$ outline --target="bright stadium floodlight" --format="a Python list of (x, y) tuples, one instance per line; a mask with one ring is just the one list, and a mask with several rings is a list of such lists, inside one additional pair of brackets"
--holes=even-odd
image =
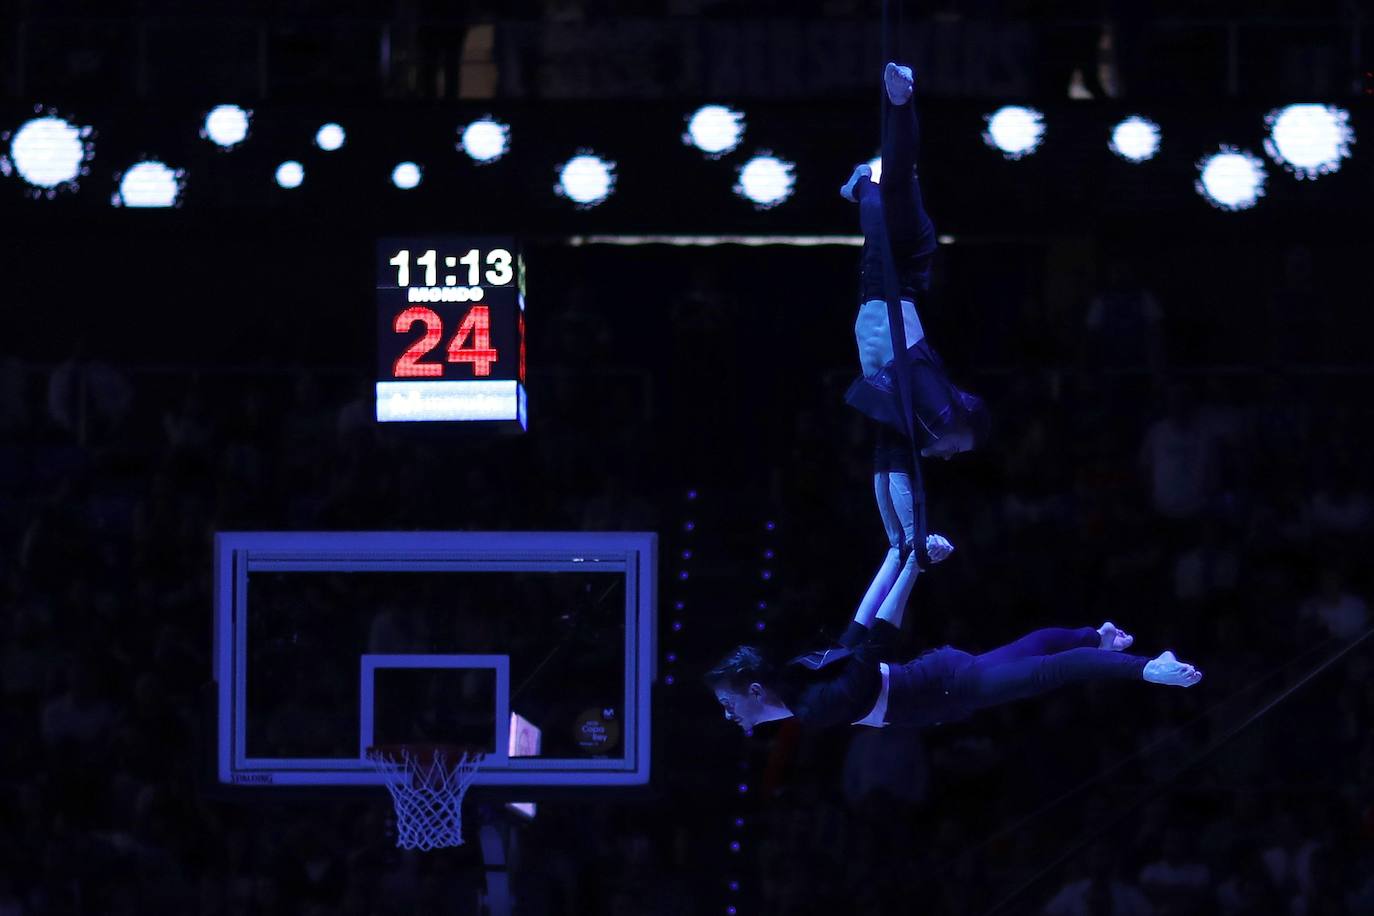
[(591, 152), (580, 152), (559, 167), (559, 179), (555, 189), (557, 193), (570, 199), (581, 208), (589, 208), (604, 202), (613, 191), (616, 182), (615, 163), (604, 160)]
[(88, 127), (77, 126), (49, 111), (42, 116), (25, 121), (13, 134), (0, 135), (0, 139), (9, 140), (9, 154), (0, 158), (0, 174), (8, 175), (15, 171), (28, 184), (32, 195), (53, 198), (59, 190), (75, 190), (80, 177), (87, 173), (86, 162), (93, 157), (92, 129)]
[(683, 135), (683, 142), (696, 147), (714, 160), (736, 149), (743, 137), (745, 126), (743, 114), (725, 106), (712, 104), (700, 107), (690, 117), (686, 131)]
[(275, 179), (278, 186), (284, 189), (296, 189), (302, 184), (304, 177), (304, 169), (301, 163), (290, 159), (280, 164), (275, 173)]
[(794, 173), (795, 163), (783, 160), (770, 153), (765, 152), (753, 157), (740, 168), (738, 181), (734, 188), (735, 193), (754, 203), (758, 209), (772, 208), (786, 201), (792, 194), (795, 182)]
[(222, 104), (211, 110), (207, 115), (200, 133), (201, 137), (209, 140), (225, 150), (232, 149), (246, 139), (248, 135), (251, 112), (236, 105)]
[(341, 148), (345, 141), (346, 135), (344, 128), (336, 122), (330, 122), (321, 126), (316, 133), (315, 140), (317, 147), (324, 151), (329, 152), (335, 151)]
[(1007, 159), (1016, 160), (1031, 154), (1040, 146), (1045, 130), (1043, 113), (1035, 109), (1022, 106), (1004, 106), (985, 118), (988, 127), (983, 134), (984, 142), (1001, 152)]
[(184, 181), (184, 171), (172, 169), (163, 162), (155, 160), (144, 160), (134, 165), (121, 176), (117, 176), (118, 190), (113, 201), (114, 205), (135, 208), (169, 208), (179, 204)]
[(1350, 146), (1354, 141), (1354, 133), (1349, 124), (1349, 112), (1338, 107), (1318, 104), (1294, 104), (1269, 112), (1265, 119), (1270, 132), (1263, 145), (1269, 156), (1302, 179), (1310, 179), (1336, 171), (1350, 154)]
[(1198, 163), (1199, 177), (1195, 183), (1196, 191), (1215, 206), (1223, 210), (1234, 211), (1252, 208), (1265, 192), (1266, 175), (1262, 161), (1251, 153), (1229, 146), (1222, 146), (1219, 152), (1207, 156)]
[(1160, 129), (1156, 123), (1142, 116), (1134, 115), (1119, 122), (1114, 128), (1108, 145), (1111, 151), (1128, 162), (1141, 163), (1155, 157), (1160, 144)]
[(460, 129), (460, 139), (457, 146), (478, 164), (487, 164), (495, 162), (504, 156), (508, 150), (509, 140), (509, 126), (489, 116), (474, 121)]
[(391, 177), (392, 182), (398, 189), (407, 190), (413, 189), (418, 186), (422, 178), (422, 168), (413, 161), (404, 161), (394, 167)]

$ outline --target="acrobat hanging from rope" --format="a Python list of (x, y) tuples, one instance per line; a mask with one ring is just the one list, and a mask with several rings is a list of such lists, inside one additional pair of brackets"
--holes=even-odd
[(779, 667), (753, 647), (739, 646), (705, 676), (729, 720), (749, 731), (759, 723), (795, 717), (805, 725), (923, 726), (960, 720), (981, 709), (1045, 693), (1064, 684), (1093, 680), (1132, 680), (1184, 687), (1199, 683), (1203, 673), (1166, 651), (1153, 659), (1126, 654), (1134, 639), (1109, 621), (1097, 628), (1044, 628), (979, 656), (946, 646), (902, 664), (890, 664), (907, 603), (923, 560), (937, 564), (954, 549), (945, 538), (925, 532), (923, 485), (917, 456), (947, 458), (978, 446), (987, 434), (988, 420), (984, 402), (953, 385), (925, 337), (916, 308), (916, 297), (926, 289), (937, 236), (923, 205), (914, 163), (919, 135), (914, 103), (914, 78), (911, 69), (888, 62), (884, 74), (883, 174), (875, 185), (869, 166), (860, 165), (840, 193), (858, 204), (865, 240), (860, 269), (860, 305), (855, 330), (862, 372), (845, 399), (879, 424), (874, 481), (875, 497), (891, 546), (839, 645), (803, 655)]
[(920, 132), (914, 102), (914, 81), (911, 69), (891, 63), (885, 68), (882, 128), (882, 175), (876, 184), (869, 164), (859, 165), (839, 193), (858, 205), (864, 240), (859, 269), (859, 306), (854, 328), (861, 373), (846, 393), (846, 401), (869, 418), (876, 431), (873, 480), (876, 501), (890, 547), (842, 642), (851, 645), (860, 628), (871, 626), (876, 616), (891, 620), (908, 602), (922, 560), (939, 563), (953, 548), (942, 536), (926, 534), (925, 497), (918, 456), (949, 458), (982, 444), (990, 425), (984, 401), (954, 386), (926, 337), (915, 303), (928, 287), (938, 237), (925, 209), (915, 165)]

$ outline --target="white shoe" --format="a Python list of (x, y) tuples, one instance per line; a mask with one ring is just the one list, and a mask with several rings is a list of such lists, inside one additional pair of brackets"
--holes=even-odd
[(1149, 682), (1163, 685), (1187, 687), (1192, 686), (1202, 680), (1203, 674), (1192, 665), (1179, 661), (1171, 651), (1165, 651), (1156, 658), (1149, 661), (1143, 669), (1143, 679)]
[(902, 105), (911, 98), (914, 90), (914, 80), (913, 71), (909, 67), (898, 65), (894, 62), (889, 62), (886, 66), (884, 73), (884, 81), (889, 99), (893, 105)]
[(1107, 620), (1097, 631), (1101, 639), (1100, 648), (1109, 651), (1123, 651), (1131, 646), (1134, 640), (1133, 636), (1118, 628), (1111, 622)]
[(866, 162), (855, 167), (854, 171), (848, 181), (840, 190), (841, 196), (852, 202), (857, 202), (857, 198), (855, 194), (855, 190), (860, 180), (864, 178), (872, 179), (872, 169)]

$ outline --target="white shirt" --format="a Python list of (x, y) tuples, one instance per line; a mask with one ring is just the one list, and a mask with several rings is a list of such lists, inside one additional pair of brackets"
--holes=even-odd
[(889, 691), (890, 670), (887, 663), (880, 662), (880, 668), (882, 683), (880, 693), (872, 709), (866, 716), (851, 724), (875, 727), (884, 727), (888, 724), (885, 720)]

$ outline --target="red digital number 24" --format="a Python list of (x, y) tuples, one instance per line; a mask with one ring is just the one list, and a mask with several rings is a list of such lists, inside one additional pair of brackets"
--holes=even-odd
[[(423, 307), (410, 307), (399, 313), (392, 324), (396, 333), (408, 333), (417, 322), (425, 324), (425, 333), (411, 344), (392, 366), (395, 378), (435, 378), (443, 376), (443, 364), (420, 361), (439, 345), (443, 333), (442, 320), (434, 310)], [(491, 374), (491, 364), (498, 360), (498, 351), (491, 347), (489, 306), (475, 305), (468, 310), (447, 349), (447, 363), (471, 363), (476, 377), (485, 377)]]

